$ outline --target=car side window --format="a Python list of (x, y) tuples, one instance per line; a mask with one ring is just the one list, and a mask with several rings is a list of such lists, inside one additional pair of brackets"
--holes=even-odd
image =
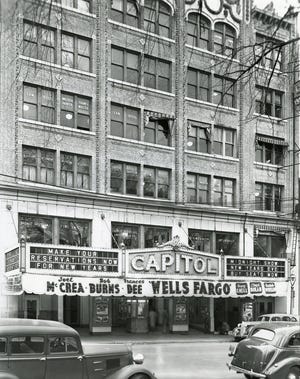
[(291, 318), (288, 316), (283, 316), (282, 319), (282, 321), (291, 321)]
[(56, 336), (52, 337), (49, 337), (49, 352), (52, 353), (66, 353), (77, 352), (79, 351), (78, 344), (75, 338), (73, 337)]
[(273, 316), (271, 319), (271, 321), (280, 321), (280, 317), (278, 316)]
[(42, 354), (44, 351), (44, 338), (39, 336), (22, 336), (18, 337), (12, 337), (11, 340), (11, 354)]
[(297, 334), (292, 335), (290, 339), (289, 338), (288, 346), (296, 346), (300, 347), (300, 333), (295, 333)]
[(291, 321), (293, 322), (297, 322), (297, 319), (295, 317), (291, 317)]
[(7, 352), (7, 338), (3, 337), (0, 337), (0, 355), (8, 353)]

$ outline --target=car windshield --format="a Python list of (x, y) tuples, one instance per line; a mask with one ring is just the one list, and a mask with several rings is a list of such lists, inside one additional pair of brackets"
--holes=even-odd
[(257, 329), (252, 333), (252, 337), (254, 337), (262, 339), (269, 341), (273, 340), (275, 334), (274, 331), (267, 329)]
[(269, 321), (270, 317), (268, 316), (260, 316), (259, 318), (258, 316), (258, 321)]

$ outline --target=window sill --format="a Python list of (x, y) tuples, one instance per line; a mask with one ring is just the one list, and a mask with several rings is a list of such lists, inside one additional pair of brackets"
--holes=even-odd
[(54, 6), (58, 8), (60, 8), (77, 13), (81, 15), (84, 15), (89, 17), (96, 18), (96, 15), (92, 13), (88, 12), (85, 12), (80, 10), (76, 8), (70, 7), (60, 4), (56, 2), (52, 2), (51, 0), (46, 0), (46, 2), (52, 6)]
[(258, 210), (253, 210), (253, 212), (258, 214), (261, 213), (265, 215), (276, 216), (278, 216), (284, 213), (281, 211), (274, 211)]
[(202, 104), (210, 107), (213, 108), (217, 109), (218, 108), (222, 110), (229, 111), (236, 113), (240, 112), (241, 111), (237, 108), (227, 107), (222, 105), (218, 105), (210, 102), (207, 102), (205, 101), (192, 98), (186, 97), (185, 99), (188, 101), (197, 103), (198, 104)]
[(175, 40), (170, 38), (164, 37), (154, 33), (145, 31), (145, 30), (138, 28), (122, 23), (115, 21), (111, 19), (108, 19), (108, 22), (114, 25), (120, 26), (125, 28), (129, 30), (135, 31), (145, 35), (146, 39), (149, 36), (151, 36), (161, 40), (175, 44)]
[(189, 153), (193, 155), (207, 157), (220, 160), (222, 161), (226, 160), (235, 162), (239, 162), (239, 159), (237, 158), (230, 157), (213, 154), (212, 154), (197, 152), (189, 150), (185, 150), (185, 153)]
[(52, 63), (45, 61), (29, 57), (22, 55), (20, 55), (20, 58), (24, 60), (26, 60), (30, 62), (36, 63), (50, 67), (60, 69), (58, 70), (63, 70), (74, 73), (87, 76), (94, 78), (96, 78), (96, 74), (89, 72), (76, 69), (63, 66), (58, 64)]
[(260, 64), (255, 65), (261, 70), (268, 72), (273, 74), (274, 73), (278, 75), (285, 76), (287, 77), (289, 75), (281, 70), (275, 69), (274, 70), (271, 68), (266, 67)]
[(166, 96), (171, 97), (175, 97), (175, 94), (174, 94), (170, 92), (161, 91), (159, 90), (146, 87), (139, 85), (134, 84), (127, 82), (114, 79), (110, 78), (106, 79), (113, 84), (119, 85), (123, 87), (124, 86), (130, 87), (136, 89), (141, 89), (148, 92), (152, 92)]
[(281, 165), (278, 165), (272, 164), (261, 162), (256, 162), (256, 161), (254, 162), (255, 166), (262, 166), (258, 168), (263, 168), (272, 169), (273, 171), (277, 171), (278, 169), (285, 168)]
[(208, 55), (212, 56), (213, 59), (217, 58), (221, 58), (232, 62), (240, 63), (240, 60), (239, 60), (235, 58), (231, 58), (225, 55), (217, 54), (212, 51), (208, 50), (195, 46), (187, 44), (186, 43), (186, 47), (187, 47), (194, 50), (204, 53), (208, 54)]
[(97, 193), (93, 190), (86, 190), (77, 188), (67, 187), (62, 186), (54, 184), (52, 184), (54, 185), (37, 182), (26, 180), (24, 180), (20, 178), (17, 182), (20, 184), (25, 185), (36, 188), (53, 189), (58, 189), (65, 192), (69, 192), (70, 191), (74, 192), (86, 193), (84, 194)]
[(188, 206), (198, 206), (200, 208), (212, 209), (216, 209), (223, 210), (221, 209), (229, 210), (233, 210), (238, 211), (240, 210), (236, 207), (232, 206), (223, 206), (211, 204), (198, 203), (186, 202), (185, 204)]
[(256, 117), (261, 118), (261, 119), (275, 122), (280, 123), (287, 123), (287, 120), (281, 119), (283, 118), (279, 118), (272, 116), (265, 115), (261, 114), (256, 113), (252, 114)]
[(108, 135), (108, 138), (113, 140), (120, 141), (132, 144), (140, 145), (145, 146), (157, 148), (164, 150), (176, 151), (175, 150), (175, 148), (173, 147), (157, 144), (150, 143), (142, 141), (131, 139), (124, 138), (112, 135)]
[(143, 200), (151, 201), (164, 202), (168, 203), (172, 200), (168, 199), (164, 199), (151, 197), (147, 197), (135, 195), (130, 195), (118, 193), (110, 192), (106, 193), (110, 196), (117, 197), (128, 198), (138, 200), (136, 199)]
[(94, 132), (86, 131), (73, 128), (66, 127), (59, 125), (55, 124), (51, 124), (38, 121), (31, 120), (29, 119), (19, 118), (19, 121), (27, 124), (34, 125), (51, 128), (52, 129), (57, 129), (74, 133), (77, 133), (81, 135), (83, 134), (86, 135), (94, 136), (97, 134)]

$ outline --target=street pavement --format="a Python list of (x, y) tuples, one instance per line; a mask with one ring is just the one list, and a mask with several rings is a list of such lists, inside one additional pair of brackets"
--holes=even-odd
[(145, 357), (144, 365), (154, 373), (158, 379), (242, 379), (244, 376), (228, 370), (226, 363), (230, 361), (228, 354), (229, 345), (232, 343), (232, 337), (228, 336), (204, 334), (197, 331), (191, 331), (187, 334), (164, 334), (158, 332), (143, 334), (132, 334), (124, 332), (115, 332), (109, 335), (91, 336), (87, 331), (79, 330), (83, 342), (90, 344), (113, 343), (130, 343), (134, 353), (143, 353)]

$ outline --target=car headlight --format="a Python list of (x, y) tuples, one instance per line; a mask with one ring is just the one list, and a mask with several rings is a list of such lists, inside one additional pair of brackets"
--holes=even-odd
[(134, 363), (139, 364), (143, 364), (144, 360), (144, 355), (140, 353), (135, 354), (133, 355), (133, 359)]

